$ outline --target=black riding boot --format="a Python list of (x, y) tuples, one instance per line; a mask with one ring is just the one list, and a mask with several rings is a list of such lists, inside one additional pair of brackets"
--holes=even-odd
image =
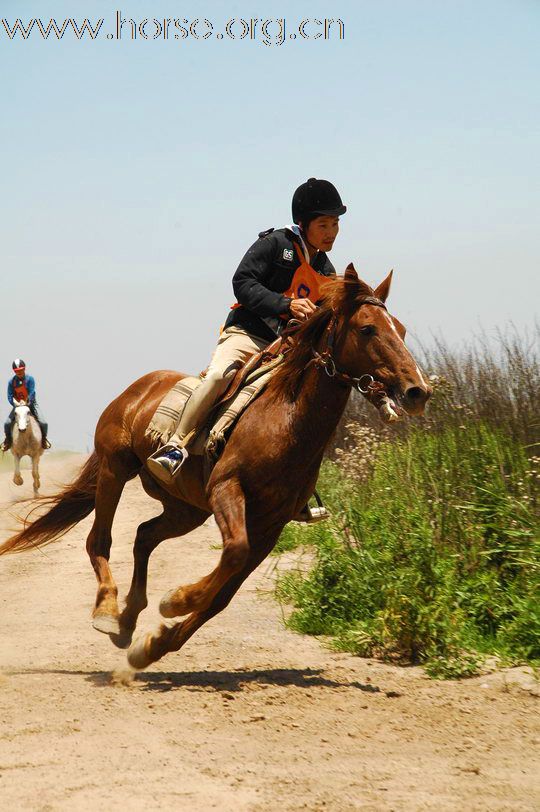
[(50, 449), (51, 445), (47, 438), (48, 428), (48, 424), (43, 422), (39, 422), (40, 427), (42, 435), (42, 449)]

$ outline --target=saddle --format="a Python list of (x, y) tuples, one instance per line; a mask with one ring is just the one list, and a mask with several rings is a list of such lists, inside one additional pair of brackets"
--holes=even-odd
[[(223, 396), (216, 402), (205, 424), (197, 428), (191, 437), (186, 438), (186, 445), (190, 454), (206, 456), (210, 462), (215, 462), (223, 449), (228, 435), (239, 416), (262, 391), (268, 382), (274, 370), (283, 360), (285, 348), (288, 344), (288, 335), (283, 335), (263, 350), (251, 356), (245, 364), (240, 365)], [(145, 433), (155, 444), (166, 444), (174, 433), (189, 397), (204, 379), (205, 371), (199, 377), (186, 377), (176, 383), (159, 404)]]

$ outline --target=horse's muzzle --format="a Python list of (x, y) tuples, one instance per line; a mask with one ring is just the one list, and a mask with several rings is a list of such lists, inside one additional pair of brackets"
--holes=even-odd
[(427, 402), (432, 394), (432, 389), (427, 386), (412, 385), (406, 388), (402, 397), (402, 405), (409, 414), (416, 415), (423, 414)]

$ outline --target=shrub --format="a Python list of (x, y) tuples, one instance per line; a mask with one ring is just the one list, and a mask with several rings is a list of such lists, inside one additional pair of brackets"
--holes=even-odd
[(430, 432), (416, 426), (396, 441), (359, 432), (357, 456), (368, 443), (370, 464), (357, 466), (351, 451), (338, 455), (342, 464), (325, 462), (319, 488), (333, 515), (330, 522), (309, 527), (289, 525), (285, 537), (288, 550), (295, 544), (312, 544), (316, 560), (308, 575), (293, 573), (282, 575), (277, 586), (278, 597), (293, 604), (289, 627), (303, 633), (331, 636), (335, 647), (361, 654), (424, 663), (433, 676), (458, 676), (472, 673), (485, 653), (498, 653), (515, 660), (540, 659), (540, 630), (537, 501), (539, 476), (537, 458), (529, 459), (518, 439), (476, 418)]

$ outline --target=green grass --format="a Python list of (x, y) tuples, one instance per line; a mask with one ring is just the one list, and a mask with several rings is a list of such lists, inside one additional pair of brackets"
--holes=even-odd
[(314, 635), (330, 635), (334, 647), (359, 654), (423, 664), (432, 676), (456, 677), (474, 673), (485, 654), (496, 654), (510, 662), (540, 662), (540, 589), (538, 501), (538, 458), (529, 459), (518, 438), (481, 420), (472, 419), (430, 431), (415, 426), (399, 439), (380, 439), (369, 446), (369, 465), (358, 470), (353, 460), (365, 450), (358, 446), (338, 463), (325, 462), (318, 487), (333, 514), (332, 521), (309, 527), (291, 524), (285, 529), (277, 550), (289, 550), (298, 545), (312, 544), (315, 562), (308, 575), (292, 572), (282, 575), (277, 584), (277, 598), (294, 606), (287, 624), (296, 631)]

